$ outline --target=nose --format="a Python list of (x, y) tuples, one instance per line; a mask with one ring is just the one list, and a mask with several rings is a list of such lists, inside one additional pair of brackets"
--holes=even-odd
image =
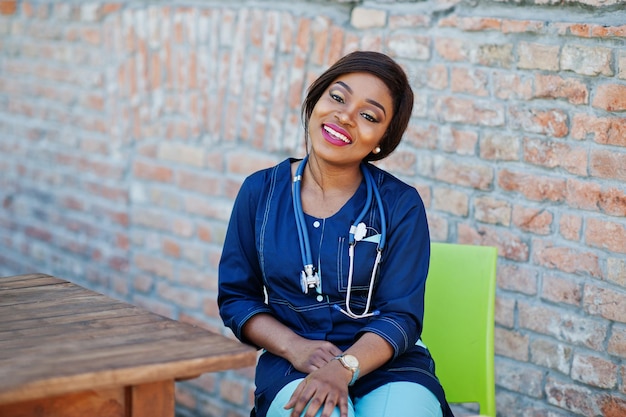
[(352, 112), (351, 112), (346, 109), (344, 110), (338, 111), (335, 115), (336, 118), (340, 124), (344, 125), (348, 125), (352, 126), (353, 124), (353, 119)]

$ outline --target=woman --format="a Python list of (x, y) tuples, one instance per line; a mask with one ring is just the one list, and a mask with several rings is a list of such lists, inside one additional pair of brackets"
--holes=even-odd
[(255, 414), (264, 416), (449, 417), (451, 413), (434, 372), (434, 364), (420, 337), (422, 325), (424, 290), (429, 261), (429, 234), (423, 202), (415, 189), (367, 162), (384, 158), (396, 148), (408, 124), (413, 107), (413, 93), (403, 70), (392, 59), (381, 53), (357, 51), (342, 58), (318, 78), (309, 89), (302, 108), (308, 154), (303, 160), (287, 159), (275, 167), (255, 173), (244, 181), (235, 203), (220, 263), (218, 301), (222, 318), (240, 340), (264, 349), (256, 369)]

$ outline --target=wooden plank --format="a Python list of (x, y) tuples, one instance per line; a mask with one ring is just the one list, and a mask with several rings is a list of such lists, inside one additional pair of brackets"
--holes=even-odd
[(75, 314), (59, 316), (36, 318), (26, 318), (15, 320), (8, 322), (0, 322), (0, 340), (2, 332), (10, 332), (10, 331), (31, 329), (62, 325), (64, 324), (71, 325), (83, 322), (94, 322), (100, 320), (108, 320), (118, 318), (153, 314), (146, 310), (133, 306), (126, 305), (122, 308), (112, 310), (110, 309), (105, 309), (97, 311), (88, 311), (81, 314)]
[(175, 410), (175, 393), (174, 382), (170, 380), (168, 381), (162, 381), (134, 386), (129, 388), (129, 394), (131, 406), (127, 417), (173, 417)]
[(52, 284), (44, 286), (14, 288), (9, 291), (5, 290), (0, 293), (0, 308), (4, 307), (15, 306), (21, 304), (37, 304), (48, 301), (59, 301), (60, 296), (67, 300), (77, 299), (83, 297), (92, 297), (98, 294), (89, 290), (82, 288), (71, 283), (61, 283), (59, 284)]
[(4, 277), (0, 277), (0, 291), (7, 289), (18, 288), (25, 286), (27, 287), (47, 285), (50, 285), (68, 282), (67, 280), (62, 279), (46, 274), (27, 274), (25, 275), (21, 275)]
[(139, 320), (133, 324), (129, 318), (119, 319), (117, 327), (91, 328), (83, 325), (84, 329), (76, 332), (64, 332), (64, 326), (60, 327), (58, 331), (50, 333), (47, 328), (22, 331), (9, 332), (14, 338), (0, 338), (1, 344), (0, 359), (12, 356), (13, 352), (24, 355), (33, 350), (50, 349), (56, 347), (62, 348), (68, 352), (76, 350), (85, 351), (92, 349), (107, 349), (120, 345), (151, 344), (166, 338), (175, 338), (181, 341), (193, 336), (194, 333), (200, 333), (206, 330), (182, 328), (179, 323), (159, 316), (148, 315), (144, 317), (137, 317), (132, 320)]
[(20, 304), (8, 307), (4, 307), (0, 309), (0, 328), (2, 328), (3, 323), (27, 319), (47, 318), (59, 316), (64, 316), (82, 314), (86, 314), (95, 311), (99, 311), (124, 308), (130, 307), (128, 303), (120, 302), (97, 295), (95, 296), (88, 296), (78, 299), (66, 300), (62, 299), (42, 302), (38, 303)]
[(166, 319), (143, 313), (135, 315), (100, 319), (96, 320), (82, 320), (78, 322), (61, 324), (53, 323), (44, 327), (0, 331), (0, 342), (3, 349), (27, 348), (31, 346), (36, 346), (44, 342), (48, 344), (59, 343), (66, 343), (69, 338), (76, 340), (94, 339), (100, 337), (105, 338), (114, 332), (116, 336), (141, 331), (151, 324), (158, 324), (158, 320), (162, 321)]
[[(56, 356), (34, 358), (30, 361), (21, 360), (11, 361), (8, 365), (0, 364), (0, 368), (8, 371), (12, 378), (0, 380), (0, 403), (17, 399), (27, 399), (80, 390), (85, 387), (102, 388), (117, 384), (121, 381), (131, 384), (143, 383), (166, 378), (191, 378), (206, 372), (212, 372), (254, 365), (256, 361), (256, 351), (252, 348), (227, 339), (216, 334), (217, 339), (211, 338), (204, 340), (200, 338), (192, 343), (182, 344), (174, 340), (168, 340), (149, 346), (143, 346), (136, 349), (120, 348), (94, 354), (86, 354), (79, 360), (71, 355), (65, 358)], [(163, 355), (163, 351), (169, 352), (167, 359)]]
[(55, 396), (47, 398), (4, 404), (0, 404), (0, 416), (5, 417), (97, 417), (127, 417), (127, 409), (125, 391), (123, 387), (119, 387), (100, 391), (91, 390), (59, 396)]

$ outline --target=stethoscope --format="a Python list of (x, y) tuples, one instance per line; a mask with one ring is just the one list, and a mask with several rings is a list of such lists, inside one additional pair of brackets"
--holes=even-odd
[[(334, 308), (351, 318), (358, 319), (379, 315), (378, 309), (370, 313), (370, 308), (374, 284), (386, 239), (386, 221), (381, 197), (372, 175), (368, 168), (362, 162), (361, 170), (365, 180), (367, 192), (365, 206), (350, 227), (348, 240), (349, 262), (348, 280), (346, 291), (345, 310), (335, 303)], [(322, 296), (321, 278), (313, 263), (309, 239), (301, 199), (301, 182), (304, 168), (308, 160), (308, 155), (303, 158), (296, 171), (293, 181), (293, 191), (292, 196), (303, 265), (300, 282), (302, 290), (306, 295), (310, 289), (315, 289), (320, 300)], [(371, 274), (365, 310), (360, 314), (353, 312), (350, 305), (354, 267), (354, 260), (355, 246), (360, 241), (377, 242), (377, 253)], [(363, 220), (369, 210), (373, 196), (376, 199), (381, 222), (381, 234), (366, 238), (367, 228)]]

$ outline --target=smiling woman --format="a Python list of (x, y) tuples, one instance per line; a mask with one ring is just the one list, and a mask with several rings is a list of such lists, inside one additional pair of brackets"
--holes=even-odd
[(423, 202), (414, 188), (367, 162), (384, 158), (397, 147), (408, 124), (413, 104), (413, 93), (403, 70), (388, 56), (374, 52), (357, 51), (342, 58), (312, 83), (302, 107), (308, 155), (302, 160), (288, 159), (276, 166), (250, 175), (242, 186), (233, 209), (220, 264), (218, 301), (222, 318), (240, 340), (264, 349), (256, 368), (255, 415), (260, 416), (336, 416), (379, 417), (383, 416), (448, 417), (452, 415), (434, 371), (434, 362), (421, 340), (425, 281), (429, 266), (430, 240)]

